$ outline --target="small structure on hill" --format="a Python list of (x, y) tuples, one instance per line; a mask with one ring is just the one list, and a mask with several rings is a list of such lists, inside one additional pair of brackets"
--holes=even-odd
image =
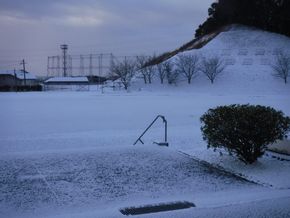
[(48, 91), (53, 90), (59, 90), (78, 91), (88, 91), (89, 89), (89, 81), (87, 77), (53, 77), (45, 81), (44, 82), (44, 90)]
[(35, 76), (31, 73), (26, 71), (20, 70), (3, 70), (5, 71), (0, 71), (0, 91), (41, 91), (41, 86), (40, 86), (38, 81)]

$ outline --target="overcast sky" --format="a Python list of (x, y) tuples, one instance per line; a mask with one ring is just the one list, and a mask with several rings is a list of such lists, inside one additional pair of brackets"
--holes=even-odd
[(46, 75), (47, 56), (59, 55), (61, 51), (59, 47), (62, 44), (68, 44), (70, 54), (111, 53), (118, 55), (150, 54), (157, 53), (157, 54), (174, 49), (180, 46), (193, 38), (195, 29), (207, 18), (207, 9), (214, 0), (0, 0), (0, 69), (9, 69), (21, 66), (17, 63), (24, 58), (27, 63), (27, 70), (37, 74)]

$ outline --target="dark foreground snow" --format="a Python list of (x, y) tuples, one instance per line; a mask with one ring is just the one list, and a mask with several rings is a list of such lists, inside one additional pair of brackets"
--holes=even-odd
[[(289, 209), (290, 201), (290, 197), (286, 198), (274, 199), (263, 200), (255, 202), (232, 204), (224, 206), (214, 207), (196, 208), (184, 210), (177, 211), (167, 212), (156, 214), (151, 214), (145, 217), (150, 218), (154, 217), (165, 218), (189, 218), (187, 217), (194, 218), (246, 218), (244, 217), (251, 218), (290, 218), (290, 207)], [(135, 218), (140, 217), (139, 215)]]
[(53, 215), (76, 211), (83, 211), (95, 209), (106, 210), (118, 205), (140, 204), (152, 201), (158, 202), (163, 200), (185, 200), (199, 193), (211, 193), (221, 191), (237, 190), (241, 191), (255, 189), (259, 186), (230, 175), (205, 165), (167, 148), (132, 146), (128, 147), (109, 149), (107, 148), (83, 151), (73, 151), (62, 153), (37, 154), (29, 155), (13, 155), (0, 158), (0, 212), (1, 217), (20, 216), (36, 216), (48, 214)]

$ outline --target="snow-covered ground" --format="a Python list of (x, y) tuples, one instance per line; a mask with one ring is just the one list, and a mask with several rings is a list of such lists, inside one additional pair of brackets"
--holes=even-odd
[[(200, 116), (210, 108), (220, 105), (237, 104), (259, 104), (273, 107), (290, 116), (290, 104), (289, 100), (290, 86), (271, 76), (271, 68), (262, 61), (260, 65), (261, 50), (257, 56), (254, 52), (269, 44), (263, 58), (273, 59), (272, 55), (275, 48), (285, 46), (290, 41), (280, 36), (247, 29), (235, 29), (229, 33), (238, 39), (239, 31), (249, 38), (249, 43), (262, 35), (266, 39), (272, 39), (267, 44), (245, 43), (236, 48), (237, 42), (230, 44), (229, 35), (223, 33), (201, 50), (205, 55), (211, 46), (236, 60), (235, 65), (229, 65), (224, 74), (212, 85), (200, 75), (190, 86), (181, 80), (177, 86), (159, 85), (157, 80), (151, 85), (144, 85), (141, 81), (135, 80), (130, 92), (116, 91), (106, 88), (102, 92), (100, 88), (85, 92), (0, 93), (1, 110), (0, 117), (0, 217), (123, 217), (118, 210), (122, 207), (143, 205), (145, 204), (188, 200), (195, 203), (197, 207), (187, 210), (148, 215), (143, 217), (258, 217), (289, 217), (290, 189), (290, 163), (266, 156), (253, 165), (247, 166), (226, 154), (222, 156), (207, 149), (200, 132)], [(158, 121), (143, 139), (146, 144), (133, 146), (134, 141), (158, 114), (164, 115), (168, 122), (168, 134), (169, 148), (153, 145), (153, 141), (162, 142), (164, 135), (163, 121)], [(231, 171), (257, 183), (252, 183), (224, 172), (221, 168)], [(238, 55), (242, 46), (246, 48), (248, 57)], [(252, 65), (242, 65), (244, 58), (252, 59)], [(219, 167), (211, 167), (208, 162)]]
[[(129, 93), (119, 92), (102, 94), (98, 92), (62, 92), (24, 93), (1, 93), (0, 98), (2, 104), (0, 120), (1, 126), (0, 139), (1, 185), (0, 190), (2, 215), (17, 216), (47, 214), (53, 215), (71, 213), (77, 214), (96, 210), (105, 217), (112, 215), (118, 216), (118, 207), (179, 200), (190, 200), (200, 206), (205, 205), (208, 198), (216, 192), (226, 200), (222, 204), (219, 197), (213, 204), (229, 205), (229, 202), (240, 202), (236, 196), (228, 197), (228, 192), (255, 193), (262, 193), (266, 195), (256, 199), (271, 199), (273, 194), (281, 197), (290, 196), (287, 190), (281, 191), (277, 194), (274, 190), (245, 182), (210, 167), (176, 151), (182, 151), (213, 163), (224, 163), (223, 167), (231, 166), (255, 181), (274, 185), (274, 188), (289, 188), (289, 177), (290, 163), (266, 157), (253, 166), (246, 166), (235, 159), (225, 155), (221, 157), (216, 153), (206, 149), (206, 145), (201, 136), (199, 118), (207, 109), (221, 104), (248, 103), (270, 105), (289, 114), (288, 95), (260, 95), (259, 97), (250, 95), (235, 95), (197, 94), (184, 91), (168, 91), (164, 92), (133, 91)], [(169, 148), (162, 148), (152, 145), (153, 141), (162, 141), (164, 136), (163, 122), (158, 122), (144, 138), (145, 145), (138, 144), (133, 146), (134, 142), (146, 127), (158, 114), (165, 115), (168, 121), (168, 134)], [(251, 201), (253, 196), (245, 196), (244, 202)], [(203, 204), (197, 204), (204, 199)]]
[(258, 186), (218, 171), (175, 152), (169, 149), (159, 148), (155, 146), (139, 147), (130, 146), (119, 148), (99, 148), (83, 151), (55, 152), (33, 155), (20, 155), (7, 157), (1, 160), (1, 183), (5, 185), (0, 188), (2, 205), (1, 211), (7, 216), (13, 211), (12, 216), (16, 212), (21, 215), (38, 216), (52, 210), (58, 213), (66, 211), (92, 210), (92, 208), (101, 208), (108, 209), (113, 206), (119, 206), (154, 201), (161, 201), (165, 199), (175, 200), (193, 197), (188, 193), (200, 194), (216, 192), (226, 190), (258, 190)]

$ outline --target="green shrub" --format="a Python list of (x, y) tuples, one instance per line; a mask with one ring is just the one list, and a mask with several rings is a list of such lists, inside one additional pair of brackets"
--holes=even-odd
[(209, 148), (224, 148), (231, 154), (235, 154), (242, 162), (251, 164), (255, 162), (257, 158), (262, 156), (266, 150), (266, 146), (274, 142), (279, 139), (281, 140), (286, 137), (290, 129), (290, 118), (285, 116), (282, 111), (277, 111), (270, 107), (247, 105), (231, 105), (227, 106), (220, 106), (214, 109), (209, 109), (200, 119), (202, 123), (201, 130), (203, 134), (203, 138), (207, 143)]

